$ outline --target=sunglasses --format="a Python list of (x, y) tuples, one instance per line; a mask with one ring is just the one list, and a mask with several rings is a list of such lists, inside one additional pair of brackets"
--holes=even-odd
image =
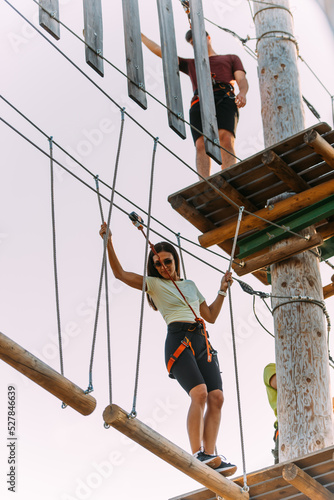
[[(163, 263), (166, 267), (167, 266), (171, 264), (172, 264), (173, 260), (169, 258), (165, 259), (164, 258)], [(154, 262), (153, 264), (155, 268), (159, 268), (162, 267), (162, 263), (159, 261)]]

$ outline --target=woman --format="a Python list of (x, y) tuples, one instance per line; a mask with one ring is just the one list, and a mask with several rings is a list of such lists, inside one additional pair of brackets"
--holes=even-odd
[[(148, 257), (146, 284), (146, 290), (150, 305), (161, 313), (168, 326), (165, 348), (165, 361), (171, 377), (176, 379), (189, 395), (191, 400), (187, 421), (187, 428), (192, 452), (199, 460), (227, 476), (236, 472), (236, 466), (226, 462), (214, 453), (220, 422), (223, 399), (222, 382), (216, 352), (208, 345), (201, 323), (195, 320), (195, 315), (210, 323), (214, 323), (220, 312), (229, 283), (232, 284), (232, 277), (230, 271), (224, 275), (216, 298), (209, 307), (193, 281), (180, 279), (180, 266), (178, 254), (173, 246), (165, 241), (154, 245), (156, 253), (151, 250)], [(131, 287), (142, 290), (143, 284), (143, 276), (124, 270), (117, 257), (112, 242), (112, 237), (106, 223), (102, 223), (100, 234), (102, 238), (108, 232), (107, 250), (110, 264), (115, 277)], [(212, 361), (208, 360), (211, 355)]]

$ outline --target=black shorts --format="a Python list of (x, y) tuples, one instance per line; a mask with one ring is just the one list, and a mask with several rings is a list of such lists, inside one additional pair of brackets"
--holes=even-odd
[[(239, 118), (239, 112), (235, 102), (234, 98), (227, 96), (225, 91), (214, 91), (214, 97), (216, 112), (218, 127), (218, 129), (222, 129), (230, 131), (235, 138), (236, 135), (236, 130)], [(189, 113), (189, 118), (190, 124), (197, 128), (198, 130), (202, 131), (202, 124), (200, 110), (200, 103), (197, 102), (191, 106)], [(191, 129), (194, 143), (196, 143), (197, 139), (202, 136), (202, 133), (198, 132), (192, 128)]]
[[(222, 390), (222, 380), (216, 351), (213, 350), (212, 361), (208, 363), (205, 337), (199, 324), (193, 323), (175, 322), (168, 325), (168, 331), (165, 346), (165, 358), (166, 368), (170, 358), (180, 345), (186, 335), (191, 342), (192, 347), (195, 353), (195, 357), (190, 348), (186, 348), (172, 366), (171, 373), (172, 377), (176, 379), (188, 394), (191, 389), (200, 384), (206, 384), (208, 393), (217, 389)], [(194, 326), (199, 326), (195, 331)]]

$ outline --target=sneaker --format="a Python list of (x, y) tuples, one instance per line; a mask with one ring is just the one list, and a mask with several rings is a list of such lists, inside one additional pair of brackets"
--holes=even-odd
[(221, 460), (220, 456), (216, 455), (209, 455), (202, 451), (199, 451), (192, 455), (203, 463), (213, 468), (220, 466)]
[(236, 472), (237, 468), (237, 466), (233, 464), (226, 462), (226, 458), (222, 456), (221, 457), (221, 463), (218, 467), (214, 467), (214, 469), (215, 471), (220, 473), (225, 476), (225, 477), (230, 476)]

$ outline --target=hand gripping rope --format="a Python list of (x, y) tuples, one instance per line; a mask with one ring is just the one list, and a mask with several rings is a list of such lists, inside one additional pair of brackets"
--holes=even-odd
[(130, 219), (133, 223), (142, 233), (144, 237), (147, 241), (152, 251), (158, 258), (161, 265), (164, 270), (168, 275), (170, 279), (179, 292), (185, 302), (192, 312), (194, 316), (196, 322), (202, 325), (203, 330), (205, 338), (207, 351), (207, 358), (208, 362), (212, 362), (212, 354), (210, 348), (210, 344), (208, 340), (205, 323), (203, 319), (197, 316), (194, 310), (187, 300), (186, 298), (170, 274), (168, 270), (161, 259), (159, 255), (156, 251), (154, 246), (149, 240), (146, 235), (144, 231), (143, 220), (139, 215), (133, 212), (128, 215)]

